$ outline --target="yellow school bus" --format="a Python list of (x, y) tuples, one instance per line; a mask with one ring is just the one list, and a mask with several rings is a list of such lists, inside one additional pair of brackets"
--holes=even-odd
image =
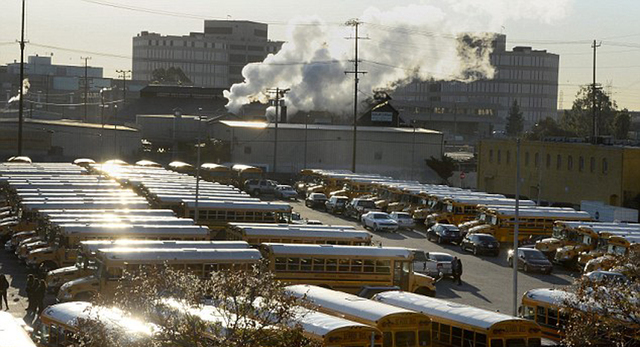
[(149, 266), (163, 266), (168, 265), (175, 270), (186, 270), (200, 277), (207, 277), (212, 271), (246, 269), (255, 264), (261, 259), (260, 252), (254, 249), (200, 249), (192, 248), (170, 249), (144, 248), (113, 248), (98, 250), (95, 255), (96, 269), (94, 275), (77, 279), (66, 283), (61, 286), (57, 297), (59, 301), (82, 300), (90, 299), (98, 293), (108, 297), (114, 294), (119, 283), (125, 271), (136, 273), (143, 270)]
[(200, 173), (203, 178), (210, 181), (218, 182), (224, 184), (231, 184), (233, 181), (233, 171), (228, 167), (224, 165), (212, 163), (203, 163), (201, 167)]
[(534, 322), (528, 320), (449, 301), (414, 294), (400, 291), (390, 291), (376, 294), (373, 300), (421, 313), (431, 319), (432, 346), (464, 346), (487, 347), (540, 347), (542, 336), (540, 326)]
[(434, 279), (428, 276), (413, 272), (413, 254), (410, 249), (394, 247), (348, 246), (263, 243), (261, 248), (264, 258), (269, 260), (269, 269), (275, 274), (275, 278), (292, 284), (312, 284), (356, 294), (365, 286), (397, 286), (401, 289), (425, 295), (435, 296), (436, 291)]
[(239, 223), (229, 223), (226, 230), (226, 239), (231, 240), (242, 240), (247, 242), (252, 245), (256, 246), (262, 243), (293, 243), (316, 244), (360, 245), (371, 245), (372, 236), (368, 231), (362, 230), (356, 230), (352, 227), (321, 225), (299, 225), (293, 224), (273, 226), (271, 225), (246, 225)]
[(551, 259), (555, 259), (555, 254), (558, 249), (565, 246), (572, 246), (581, 241), (581, 235), (577, 229), (581, 226), (605, 225), (607, 224), (614, 225), (618, 223), (604, 223), (594, 222), (574, 221), (556, 220), (554, 223), (551, 237), (540, 240), (536, 242), (535, 247), (537, 249), (544, 253)]
[(185, 173), (190, 174), (195, 172), (195, 169), (193, 165), (184, 162), (178, 161), (174, 161), (168, 164), (168, 168), (173, 171), (181, 173)]
[[(198, 202), (198, 219), (196, 223), (209, 226), (210, 228), (219, 230), (224, 228), (228, 222), (247, 222), (270, 223), (287, 223), (291, 221), (291, 214), (293, 209), (288, 203), (253, 201), (234, 201), (212, 200), (202, 200)], [(195, 216), (196, 204), (194, 199), (183, 200), (179, 212), (179, 216), (196, 220)]]
[(23, 325), (19, 323), (17, 319), (13, 317), (13, 315), (8, 312), (0, 312), (0, 347), (35, 347), (36, 345), (28, 335)]
[(95, 306), (88, 302), (76, 301), (72, 302), (55, 304), (47, 307), (41, 314), (34, 328), (34, 339), (39, 347), (63, 347), (80, 345), (75, 336), (81, 327), (77, 324), (82, 320), (89, 320), (98, 321), (115, 334), (125, 334), (129, 341), (140, 342), (151, 337), (156, 330), (155, 325), (132, 318), (116, 308), (110, 308)]
[(583, 272), (589, 272), (597, 270), (610, 270), (616, 260), (615, 256), (628, 256), (632, 252), (640, 253), (640, 233), (630, 233), (628, 234), (616, 234), (601, 238), (601, 240), (605, 240), (606, 244), (603, 244), (601, 249), (604, 249), (604, 252), (600, 251), (601, 255), (591, 254), (592, 258), (585, 263)]
[(431, 342), (431, 334), (430, 330), (431, 320), (426, 316), (416, 312), (349, 294), (311, 285), (293, 285), (286, 287), (286, 292), (296, 297), (310, 301), (320, 311), (335, 316), (344, 318), (364, 324), (375, 327), (382, 332), (382, 347), (408, 347), (429, 346)]
[[(526, 207), (519, 210), (519, 239), (524, 239), (533, 236), (550, 236), (553, 229), (553, 224), (555, 220), (591, 221), (591, 217), (587, 212), (579, 211), (569, 208), (543, 207)], [(485, 226), (472, 228), (470, 232), (477, 228), (483, 230), (480, 232), (493, 234), (499, 242), (509, 242), (513, 240), (515, 221), (515, 211), (514, 207), (496, 207), (488, 208), (485, 212), (489, 224)]]
[(606, 224), (586, 223), (577, 227), (577, 241), (573, 244), (566, 245), (557, 249), (555, 255), (555, 261), (565, 266), (572, 267), (576, 265), (582, 267), (590, 260), (603, 254), (606, 250), (606, 245), (609, 237), (613, 235), (640, 231), (640, 224), (628, 224), (623, 223), (610, 225)]
[(233, 181), (236, 186), (240, 188), (244, 186), (244, 181), (251, 179), (259, 179), (263, 177), (264, 171), (260, 168), (248, 165), (240, 164), (236, 164), (231, 167), (231, 169), (233, 172)]

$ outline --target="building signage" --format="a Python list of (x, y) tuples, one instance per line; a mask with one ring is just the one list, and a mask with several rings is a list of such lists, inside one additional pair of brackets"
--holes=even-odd
[(393, 113), (391, 112), (372, 112), (371, 115), (371, 121), (374, 122), (392, 122), (393, 118)]

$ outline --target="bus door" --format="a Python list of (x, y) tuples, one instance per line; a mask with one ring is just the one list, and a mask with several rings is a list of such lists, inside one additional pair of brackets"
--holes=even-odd
[(394, 261), (394, 270), (393, 285), (399, 287), (403, 290), (407, 290), (409, 288), (410, 270), (410, 263), (403, 261)]

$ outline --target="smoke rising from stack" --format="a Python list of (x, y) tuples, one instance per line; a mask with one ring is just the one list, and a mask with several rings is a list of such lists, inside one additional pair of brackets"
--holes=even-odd
[[(30, 88), (30, 83), (28, 78), (25, 78), (22, 83), (22, 96), (24, 97), (28, 92)], [(17, 95), (12, 97), (8, 100), (8, 104), (19, 101), (20, 99), (20, 94), (18, 93)]]
[[(492, 78), (495, 72), (490, 60), (494, 35), (507, 20), (523, 20), (531, 17), (548, 23), (561, 18), (569, 8), (572, 0), (541, 0), (534, 2), (522, 0), (446, 0), (430, 5), (412, 5), (383, 11), (373, 8), (367, 9), (359, 19), (362, 23), (359, 36), (368, 36), (368, 40), (360, 40), (359, 47), (360, 69), (367, 72), (359, 81), (360, 100), (371, 96), (373, 90), (391, 90), (415, 80), (439, 80), (469, 82), (484, 78)], [(316, 17), (294, 19), (290, 25), (286, 41), (278, 53), (267, 57), (262, 63), (251, 63), (241, 71), (246, 81), (233, 85), (224, 95), (229, 101), (226, 106), (229, 111), (238, 114), (241, 106), (256, 101), (267, 104), (268, 99), (267, 88), (291, 88), (285, 99), (289, 116), (299, 111), (326, 111), (339, 115), (350, 115), (353, 108), (353, 75), (344, 72), (353, 69), (354, 42), (344, 38), (353, 36), (353, 27), (329, 25)]]

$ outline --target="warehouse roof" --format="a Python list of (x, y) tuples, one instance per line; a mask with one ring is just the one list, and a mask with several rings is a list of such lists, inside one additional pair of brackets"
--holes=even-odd
[[(353, 131), (353, 125), (308, 124), (300, 123), (278, 123), (278, 129), (292, 129), (301, 130), (307, 128), (310, 130), (322, 130), (345, 131)], [(274, 123), (250, 121), (235, 121), (223, 120), (218, 122), (231, 128), (271, 128), (276, 127)], [(379, 132), (402, 133), (411, 133), (415, 130), (410, 127), (390, 127), (368, 126), (358, 126), (357, 129), (360, 132)], [(441, 132), (422, 128), (415, 128), (416, 133), (425, 134), (442, 134)]]

